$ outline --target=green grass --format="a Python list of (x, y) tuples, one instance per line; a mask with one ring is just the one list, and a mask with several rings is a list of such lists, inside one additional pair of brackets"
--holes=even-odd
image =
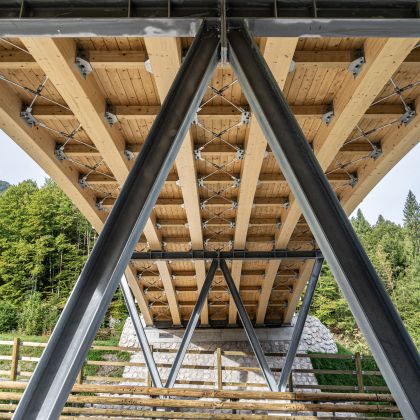
[[(350, 359), (345, 360), (335, 359), (317, 359), (312, 359), (312, 364), (314, 369), (343, 370), (350, 370), (355, 371), (356, 369), (354, 360)], [(321, 385), (346, 385), (356, 387), (357, 385), (357, 375), (350, 375), (342, 374), (344, 375), (326, 374), (316, 374), (317, 381)], [(386, 386), (385, 382), (382, 376), (373, 376), (363, 375), (363, 380), (364, 386)], [(363, 371), (377, 371), (379, 370), (375, 362), (372, 358), (362, 358), (361, 362)], [(342, 346), (338, 344), (338, 354), (344, 354), (351, 355), (354, 354)]]

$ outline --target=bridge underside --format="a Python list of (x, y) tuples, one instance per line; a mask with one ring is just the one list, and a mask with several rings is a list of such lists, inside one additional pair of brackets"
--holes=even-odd
[[(175, 1), (165, 15), (159, 2), (128, 1), (126, 9), (86, 7), (86, 2), (74, 2), (69, 15), (64, 1), (61, 10), (67, 17), (59, 22), (48, 2), (10, 2), (0, 7), (0, 127), (53, 178), (99, 233), (109, 217), (99, 244), (83, 274), (112, 279), (125, 264), (125, 257), (108, 264), (114, 254), (125, 255), (129, 264), (124, 273), (146, 324), (177, 328), (199, 316), (202, 326), (234, 326), (240, 320), (245, 327), (289, 324), (322, 249), (360, 325), (375, 330), (360, 286), (347, 279), (373, 278), (366, 290), (381, 307), (382, 290), (376, 291), (375, 275), (366, 262), (338, 204), (348, 216), (392, 167), (420, 141), (420, 46), (416, 2), (399, 2), (391, 21), (388, 2), (380, 2), (382, 9), (356, 8), (350, 0), (340, 16), (337, 2), (301, 2), (301, 8), (285, 9), (283, 2), (259, 2), (259, 9), (245, 9), (232, 0), (230, 9), (222, 1), (220, 10), (210, 1), (206, 13)], [(278, 249), (297, 254), (295, 259), (266, 254), (263, 258), (225, 256), (234, 250), (265, 253)], [(75, 320), (63, 319), (61, 334), (83, 321), (83, 314)], [(113, 296), (113, 287), (97, 282), (105, 301)], [(95, 331), (86, 329), (84, 339), (88, 343)], [(81, 286), (94, 295), (93, 282)], [(98, 304), (96, 318), (107, 309)], [(289, 25), (293, 16), (301, 26)], [(215, 261), (219, 261), (221, 271), (216, 271)]]

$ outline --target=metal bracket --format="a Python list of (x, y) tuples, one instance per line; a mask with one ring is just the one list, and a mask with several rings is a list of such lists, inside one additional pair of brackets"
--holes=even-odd
[(25, 109), (21, 111), (20, 116), (25, 122), (29, 127), (33, 128), (33, 127), (38, 125), (38, 121), (32, 114), (32, 108), (28, 107), (25, 108)]
[(124, 150), (124, 154), (127, 159), (128, 161), (129, 159), (129, 161), (134, 159), (134, 154), (131, 149), (129, 145), (126, 145), (125, 149)]
[(100, 211), (104, 211), (105, 209), (103, 205), (104, 199), (97, 199), (96, 204), (95, 204), (97, 209)]
[(326, 112), (322, 115), (322, 119), (324, 123), (325, 123), (328, 127), (331, 122), (335, 114), (334, 113), (333, 105), (328, 105), (326, 109)]
[(81, 188), (85, 188), (88, 187), (87, 178), (87, 176), (85, 175), (79, 177), (79, 186), (80, 184)]
[(241, 117), (240, 124), (248, 125), (249, 124), (250, 116), (250, 112), (248, 111), (244, 111), (241, 113)]
[(351, 187), (354, 188), (358, 182), (358, 179), (357, 174), (354, 174), (350, 173), (349, 176), (349, 182), (348, 182)]
[(116, 122), (117, 124), (118, 120), (116, 114), (112, 111), (114, 111), (111, 105), (107, 104), (105, 112), (105, 118), (110, 127), (112, 127)]
[(56, 144), (55, 150), (54, 153), (57, 158), (57, 159), (61, 160), (65, 160), (66, 158), (66, 156), (64, 150), (64, 145), (60, 144)]
[(233, 184), (235, 188), (239, 188), (240, 186), (240, 178), (236, 177), (235, 177), (233, 181)]
[(236, 152), (236, 159), (241, 160), (243, 160), (245, 156), (245, 150), (243, 149), (238, 149)]
[(82, 51), (78, 50), (76, 54), (75, 62), (78, 68), (80, 73), (85, 80), (89, 74), (93, 71), (93, 69), (90, 63), (86, 58)]
[(203, 178), (199, 178), (198, 177), (197, 182), (198, 187), (204, 187), (204, 180)]
[(365, 57), (363, 51), (360, 51), (360, 56), (351, 62), (349, 66), (348, 67), (348, 71), (356, 78), (358, 74), (359, 74), (365, 62)]
[(195, 149), (194, 152), (194, 158), (197, 160), (203, 160), (201, 153), (201, 149)]
[(372, 152), (370, 153), (370, 157), (375, 160), (381, 156), (382, 154), (383, 153), (379, 143), (374, 143), (372, 144), (373, 148)]
[(415, 107), (414, 107), (407, 105), (405, 110), (407, 111), (400, 117), (400, 122), (405, 125), (407, 125), (413, 120), (416, 115), (416, 112)]
[(151, 74), (153, 74), (153, 71), (150, 59), (148, 57), (148, 59), (144, 61), (145, 70)]

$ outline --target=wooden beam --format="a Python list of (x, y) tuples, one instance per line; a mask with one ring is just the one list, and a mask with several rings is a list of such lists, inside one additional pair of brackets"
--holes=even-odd
[[(247, 233), (260, 173), (267, 146), (265, 137), (261, 129), (253, 117), (250, 119), (250, 127), (245, 149), (245, 157), (241, 169), (241, 183), (239, 192), (238, 207), (236, 217), (234, 240), (234, 249), (244, 249), (247, 242)], [(288, 74), (292, 57), (295, 51), (298, 40), (297, 38), (268, 38), (263, 40), (261, 47), (262, 53), (280, 87), (283, 88)], [(239, 289), (243, 262), (235, 259), (232, 263), (231, 271), (234, 282)], [(230, 298), (229, 311), (229, 324), (232, 325), (236, 324), (237, 314), (237, 310), (232, 298)]]
[[(95, 50), (91, 51), (82, 51), (83, 55), (91, 64), (94, 69), (125, 69), (129, 68), (136, 69), (144, 69), (148, 58), (146, 51), (120, 50)], [(343, 68), (348, 67), (351, 62), (360, 56), (361, 52), (355, 50), (333, 51), (324, 50), (322, 51), (309, 51), (299, 50), (294, 52), (293, 58), (297, 68), (316, 67), (338, 67)], [(39, 63), (29, 54), (22, 51), (12, 50), (0, 50), (0, 70), (26, 69), (28, 70), (39, 69)], [(414, 50), (411, 54), (407, 56), (403, 66), (416, 66), (420, 61), (420, 54), (419, 50)], [(157, 70), (151, 57), (153, 74)]]
[[(22, 38), (23, 43), (33, 56), (59, 92), (101, 154), (110, 169), (118, 181), (122, 186), (133, 164), (124, 157), (125, 141), (117, 126), (111, 128), (104, 119), (106, 102), (98, 85), (92, 76), (83, 79), (75, 65), (76, 49), (76, 44), (73, 39), (43, 38)], [(172, 283), (168, 264), (164, 262), (159, 267), (167, 293), (171, 300), (171, 314), (175, 325), (180, 325), (181, 321), (176, 303), (176, 297)], [(153, 222), (149, 219), (144, 230), (150, 247), (155, 250), (160, 249), (160, 239)]]
[[(199, 250), (203, 248), (203, 238), (200, 208), (200, 203), (194, 157), (193, 155), (194, 149), (193, 141), (190, 133), (188, 133), (179, 151), (175, 162), (181, 190), (184, 202), (184, 207), (188, 221), (192, 250)], [(161, 102), (164, 100), (181, 65), (181, 49), (180, 40), (175, 38), (145, 38), (144, 40), (153, 70), (157, 89)], [(194, 261), (197, 277), (196, 276), (198, 289), (201, 290), (205, 280), (206, 274), (205, 261)], [(207, 301), (204, 303), (201, 313), (201, 325), (209, 325)]]
[[(55, 141), (46, 130), (31, 128), (19, 117), (23, 104), (14, 92), (4, 84), (0, 84), (0, 128), (22, 148), (57, 184), (99, 233), (107, 216), (96, 208), (96, 198), (91, 190), (81, 188), (79, 184), (79, 173), (73, 165), (66, 161), (58, 160), (55, 155)], [(147, 325), (152, 325), (153, 321), (144, 295), (141, 287), (136, 284), (131, 288)], [(135, 274), (131, 266), (126, 271), (127, 278), (130, 284)]]
[[(322, 126), (318, 132), (313, 142), (314, 151), (322, 168), (326, 170), (353, 130), (382, 89), (407, 57), (417, 43), (417, 39), (388, 38), (390, 39), (367, 39), (364, 45), (365, 63), (360, 74), (354, 79), (349, 73), (335, 97), (334, 104), (335, 116), (329, 126)], [(292, 235), (301, 214), (297, 201), (291, 199), (290, 204), (276, 238), (276, 248), (286, 247)], [(267, 270), (266, 282), (263, 288), (257, 314), (257, 324), (263, 324), (268, 303), (269, 295), (268, 291), (274, 282), (274, 275), (279, 266), (279, 261), (270, 261)]]
[[(160, 110), (160, 106), (156, 105), (115, 105), (112, 109), (119, 121), (141, 120), (142, 121), (153, 122)], [(232, 106), (205, 106), (198, 114), (198, 119), (201, 121), (218, 120), (222, 119), (239, 120), (241, 116), (238, 110)], [(384, 104), (380, 103), (367, 109), (363, 118), (368, 119), (396, 119), (403, 115), (405, 111), (402, 104)], [(75, 116), (71, 111), (56, 105), (35, 105), (33, 109), (34, 118), (43, 119), (75, 120)], [(322, 115), (328, 110), (330, 104), (305, 105), (301, 105), (289, 104), (296, 118), (301, 122), (311, 119), (321, 119)]]
[(354, 210), (385, 175), (412, 149), (420, 143), (420, 98), (418, 98), (416, 105), (416, 115), (412, 121), (406, 126), (403, 125), (390, 131), (381, 141), (382, 155), (375, 161), (369, 160), (357, 170), (358, 182), (355, 187), (344, 191), (340, 201), (347, 215), (350, 215)]

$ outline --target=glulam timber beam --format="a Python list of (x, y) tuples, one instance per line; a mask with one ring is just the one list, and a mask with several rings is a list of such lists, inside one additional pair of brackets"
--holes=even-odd
[[(129, 68), (134, 69), (144, 69), (146, 60), (150, 59), (154, 73), (158, 69), (153, 63), (153, 57), (148, 48), (148, 51), (134, 50), (95, 50), (91, 51), (87, 50), (82, 51), (83, 57), (91, 64), (93, 69), (125, 69)], [(329, 50), (319, 51), (312, 51), (296, 50), (292, 57), (297, 68), (315, 67), (336, 67), (345, 68), (349, 66), (351, 62), (360, 56), (361, 52), (356, 50), (333, 51)], [(40, 65), (34, 56), (23, 51), (11, 50), (0, 50), (0, 70), (11, 70), (22, 69), (33, 70), (39, 69)], [(410, 66), (420, 63), (420, 52), (414, 51), (404, 60), (404, 65)], [(180, 58), (182, 53), (178, 47), (178, 49)], [(145, 38), (146, 43), (150, 38)]]
[[(127, 160), (124, 153), (125, 141), (121, 132), (116, 126), (110, 127), (104, 118), (106, 109), (106, 100), (103, 96), (99, 87), (92, 75), (84, 79), (79, 72), (75, 64), (77, 49), (76, 42), (72, 39), (34, 38), (23, 38), (22, 42), (52, 82), (88, 135), (98, 150), (120, 185), (122, 186), (132, 166), (132, 162)], [(180, 325), (181, 322), (175, 293), (172, 285), (169, 265), (165, 262), (161, 262), (158, 267), (164, 282), (170, 304), (171, 313), (174, 325)], [(144, 230), (150, 247), (156, 250), (160, 249), (160, 238), (152, 219), (153, 215), (148, 221)]]
[[(44, 130), (32, 129), (19, 117), (23, 104), (14, 92), (4, 84), (0, 84), (0, 128), (22, 148), (57, 184), (87, 219), (97, 232), (101, 231), (107, 215), (99, 211), (96, 206), (96, 197), (91, 190), (81, 188), (79, 182), (80, 175), (74, 166), (68, 162), (59, 160), (55, 157), (55, 140)], [(128, 281), (147, 325), (152, 325), (153, 321), (142, 288), (135, 280), (135, 271), (130, 264), (125, 273)]]
[[(354, 78), (348, 74), (334, 100), (334, 109), (335, 115), (329, 126), (322, 126), (317, 133), (313, 142), (314, 152), (323, 170), (327, 169), (341, 148), (363, 116), (381, 91), (411, 52), (417, 43), (418, 39), (392, 38), (383, 38), (379, 39), (368, 38), (364, 44), (364, 53), (366, 61), (360, 73)], [(291, 204), (284, 214), (281, 227), (277, 235), (275, 246), (279, 248), (286, 247), (292, 235), (301, 214), (300, 208), (295, 200), (291, 199)], [(261, 293), (260, 303), (257, 314), (257, 324), (264, 324), (264, 321), (275, 273), (279, 265), (278, 261), (273, 261), (268, 264), (265, 284)]]
[[(255, 193), (257, 189), (261, 170), (267, 147), (267, 142), (261, 129), (254, 117), (251, 117), (249, 129), (245, 147), (245, 157), (242, 165), (240, 178), (241, 180), (235, 226), (234, 241), (233, 245), (235, 249), (244, 249), (247, 242), (247, 237), (249, 222), (254, 202)], [(267, 38), (262, 41), (261, 46), (262, 53), (276, 80), (281, 88), (284, 87), (292, 59), (299, 38)], [(232, 277), (236, 287), (240, 289), (241, 274), (243, 263), (242, 261), (233, 261), (231, 268)], [(229, 306), (229, 325), (235, 325), (237, 320), (237, 308), (231, 296)]]
[[(112, 107), (112, 111), (120, 121), (140, 120), (142, 121), (153, 122), (160, 110), (160, 106), (152, 105), (117, 105)], [(230, 106), (213, 106), (205, 106), (198, 114), (198, 119), (202, 121), (219, 120), (221, 119), (238, 120), (242, 117), (237, 108)], [(363, 118), (370, 119), (396, 119), (402, 116), (405, 111), (402, 104), (388, 104), (377, 104), (367, 109)], [(75, 117), (72, 111), (56, 105), (35, 105), (33, 109), (34, 118), (43, 119), (75, 120)], [(289, 104), (298, 121), (310, 119), (321, 119), (323, 115), (329, 108), (331, 104), (305, 105), (301, 105)]]
[[(194, 147), (192, 136), (188, 132), (176, 158), (175, 164), (183, 197), (184, 205), (189, 227), (191, 246), (193, 250), (198, 250), (203, 249), (203, 242), (202, 223), (200, 209), (200, 199), (198, 190), (197, 179), (194, 156)], [(146, 49), (150, 60), (157, 89), (161, 102), (164, 100), (181, 65), (182, 55), (180, 40), (176, 38), (151, 38), (144, 39)], [(206, 269), (204, 261), (195, 261), (194, 263), (197, 275), (197, 286), (200, 291), (206, 278)], [(209, 323), (207, 302), (205, 300), (200, 316), (202, 325), (208, 325)]]
[(416, 115), (412, 121), (406, 126), (403, 125), (390, 131), (381, 141), (382, 155), (375, 161), (370, 161), (358, 169), (357, 175), (359, 180), (355, 187), (349, 190), (345, 190), (340, 198), (340, 201), (347, 215), (351, 214), (367, 195), (388, 172), (412, 149), (420, 143), (420, 97), (416, 102)]

